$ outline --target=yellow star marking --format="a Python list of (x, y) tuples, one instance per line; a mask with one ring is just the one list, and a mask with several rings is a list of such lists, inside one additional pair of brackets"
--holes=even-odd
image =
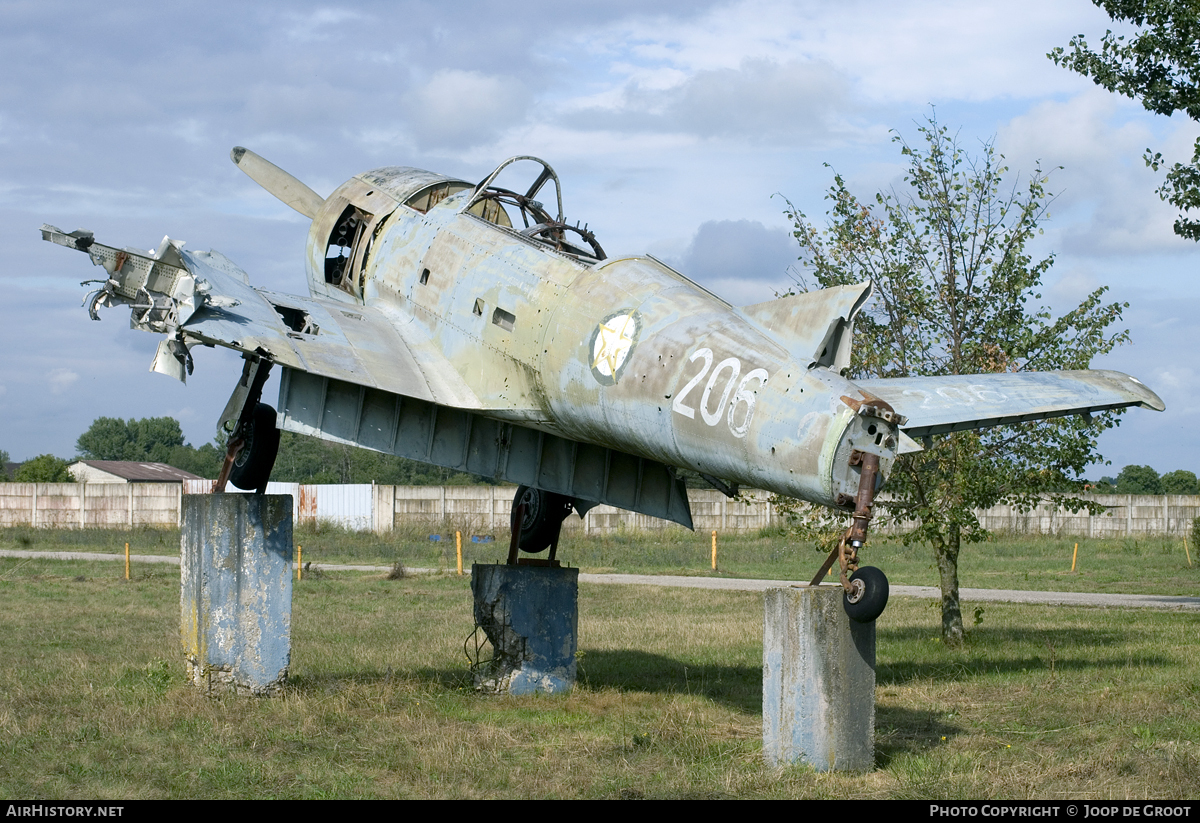
[(633, 340), (629, 333), (634, 322), (630, 315), (621, 315), (610, 319), (599, 325), (596, 349), (592, 368), (598, 368), (602, 362), (608, 366), (608, 376), (615, 378), (616, 373), (632, 345)]

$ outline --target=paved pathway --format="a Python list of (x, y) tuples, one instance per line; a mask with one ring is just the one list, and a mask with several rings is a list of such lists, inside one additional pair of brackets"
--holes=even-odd
[[(1055, 605), (1137, 608), (1200, 611), (1200, 597), (1135, 594), (1054, 592), (961, 588), (960, 599), (967, 602), (1010, 602)], [(644, 585), (745, 591), (761, 591), (769, 588), (805, 584), (797, 581), (655, 575), (611, 574), (590, 574), (580, 573), (580, 582), (600, 584)], [(70, 560), (123, 560), (125, 555), (72, 552), (45, 552), (0, 550), (0, 557)], [(938, 588), (894, 585), (890, 587), (891, 595), (935, 600), (941, 598)], [(321, 569), (388, 572), (391, 566), (319, 564)], [(131, 555), (131, 562), (179, 564), (179, 556)], [(419, 574), (439, 572), (434, 569), (406, 568), (406, 572)]]

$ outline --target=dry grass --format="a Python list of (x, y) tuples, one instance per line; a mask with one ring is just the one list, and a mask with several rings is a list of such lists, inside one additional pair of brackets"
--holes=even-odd
[(769, 769), (761, 763), (761, 598), (751, 593), (588, 585), (580, 588), (580, 683), (571, 694), (553, 698), (486, 698), (471, 691), (462, 643), (472, 628), (470, 593), (463, 579), (330, 573), (295, 585), (292, 680), (281, 699), (203, 699), (183, 682), (178, 635), (178, 571), (160, 567), (126, 584), (121, 564), (0, 560), (0, 655), (0, 796), (41, 798), (326, 797), (668, 797), (1085, 798), (1196, 797), (1200, 769), (1200, 661), (1193, 614), (990, 605), (963, 652), (949, 652), (936, 641), (938, 613), (923, 602), (896, 599), (878, 624), (877, 769), (866, 775), (818, 774), (803, 768)]

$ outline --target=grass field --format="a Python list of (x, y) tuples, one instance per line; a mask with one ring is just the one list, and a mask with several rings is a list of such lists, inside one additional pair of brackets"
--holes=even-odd
[[(1095, 540), (1073, 537), (996, 537), (986, 543), (964, 546), (960, 559), (960, 585), (964, 587), (1057, 591), (1192, 595), (1200, 594), (1200, 558), (1195, 547), (1186, 553), (1182, 539), (1154, 538)], [(463, 532), (464, 564), (502, 562), (507, 554), (507, 534), (498, 534), (492, 543), (472, 543), (470, 524), (441, 523), (412, 526), (387, 535), (348, 532), (335, 527), (298, 527), (294, 540), (303, 547), (303, 560), (318, 563), (366, 563), (388, 565), (398, 561), (413, 567), (448, 569), (455, 568), (455, 530)], [(658, 533), (621, 533), (583, 538), (565, 535), (559, 550), (560, 559), (585, 571), (711, 575), (711, 535), (671, 529)], [(718, 535), (719, 575), (786, 580), (809, 580), (824, 558), (813, 547), (779, 532), (754, 535)], [(62, 550), (122, 553), (125, 541), (131, 543), (131, 554), (177, 554), (179, 542), (178, 530), (43, 530), (0, 528), (0, 549)], [(863, 563), (882, 567), (893, 584), (936, 586), (939, 581), (928, 546), (905, 546), (898, 538), (871, 539), (863, 553)], [(1070, 570), (1075, 544), (1079, 546), (1075, 573)], [(441, 541), (429, 541), (430, 533), (442, 536)]]
[[(989, 604), (962, 652), (950, 652), (937, 641), (938, 611), (925, 602), (895, 598), (878, 624), (876, 770), (864, 775), (818, 774), (802, 768), (769, 769), (761, 763), (761, 596), (749, 593), (624, 586), (580, 587), (580, 683), (571, 694), (552, 698), (481, 697), (470, 689), (463, 642), (473, 627), (468, 581), (451, 575), (385, 580), (382, 575), (325, 572), (295, 585), (292, 678), (279, 699), (205, 699), (184, 683), (180, 647), (178, 570), (169, 566), (138, 566), (134, 581), (123, 581), (123, 563), (0, 559), (0, 798), (470, 797), (660, 798), (1193, 798), (1200, 794), (1200, 651), (1195, 614)], [(145, 553), (170, 553), (170, 538)], [(1135, 555), (1137, 569), (1158, 554)]]

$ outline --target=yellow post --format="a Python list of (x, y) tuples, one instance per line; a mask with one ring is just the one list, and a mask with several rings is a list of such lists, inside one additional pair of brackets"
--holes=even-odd
[[(125, 579), (128, 580), (130, 579), (130, 569), (129, 548), (129, 544), (127, 541), (125, 544)], [(1190, 560), (1189, 563), (1190, 566)]]
[(1075, 572), (1076, 568), (1076, 564), (1078, 549), (1078, 543), (1074, 543), (1074, 548), (1072, 562), (1071, 571)]
[(302, 545), (297, 544), (296, 564), (297, 562), (296, 571), (296, 577), (297, 581), (301, 580), (302, 564)]
[(456, 531), (456, 545), (457, 567), (457, 575), (463, 575), (463, 563), (461, 531)]
[(715, 572), (717, 569), (717, 531), (713, 530), (711, 533), (712, 546), (711, 551), (711, 567)]
[(1188, 548), (1187, 541), (1186, 539), (1182, 542), (1184, 543), (1185, 553), (1186, 554), (1189, 567), (1193, 566), (1190, 557), (1190, 551)]

